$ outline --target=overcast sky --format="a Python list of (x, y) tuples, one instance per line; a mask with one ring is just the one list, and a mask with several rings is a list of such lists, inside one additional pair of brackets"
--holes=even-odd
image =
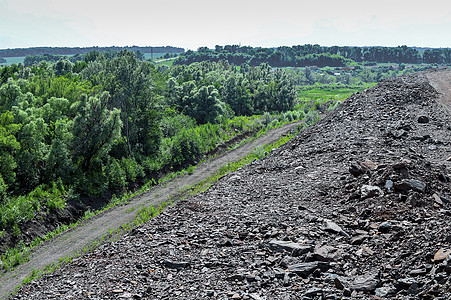
[(150, 46), (176, 46), (194, 50), (202, 46), (213, 47), (217, 45), (236, 44), (267, 47), (284, 45), (289, 46), (309, 43), (327, 46), (337, 45), (370, 46), (396, 46), (400, 45), (434, 47), (451, 47), (451, 2), (447, 0), (379, 0), (375, 1), (355, 0), (220, 0), (119, 0), (0, 0), (0, 49), (22, 47), (45, 46), (123, 46), (127, 45)]

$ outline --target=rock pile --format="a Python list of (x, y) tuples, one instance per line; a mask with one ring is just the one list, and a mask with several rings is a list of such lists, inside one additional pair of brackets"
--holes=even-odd
[(307, 299), (451, 299), (451, 215), (450, 164), (451, 118), (443, 106), (436, 101), (438, 94), (429, 83), (426, 74), (416, 74), (386, 81), (365, 92), (352, 96), (334, 112), (264, 159), (253, 163), (223, 178), (206, 192), (179, 202), (148, 223), (138, 227), (116, 242), (104, 245), (51, 274), (24, 286), (13, 299)]

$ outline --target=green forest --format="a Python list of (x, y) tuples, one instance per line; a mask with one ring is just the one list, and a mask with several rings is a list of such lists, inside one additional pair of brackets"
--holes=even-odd
[[(262, 134), (269, 129), (302, 119), (306, 127), (318, 120), (321, 113), (334, 108), (351, 94), (365, 89), (384, 79), (415, 71), (424, 67), (355, 64), (344, 68), (328, 63), (326, 67), (277, 68), (264, 58), (257, 64), (244, 61), (241, 65), (230, 59), (204, 59), (198, 62), (180, 63), (187, 58), (216, 52), (203, 49), (196, 53), (185, 52), (172, 66), (162, 65), (143, 59), (138, 52), (126, 49), (118, 52), (105, 52), (93, 51), (70, 58), (51, 54), (30, 56), (27, 64), (13, 64), (0, 68), (0, 238), (12, 235), (12, 244), (3, 244), (1, 251), (19, 242), (27, 222), (75, 204), (84, 212), (103, 207), (117, 195), (156, 184), (160, 178), (170, 173), (188, 169), (207, 157), (216, 147), (236, 137)], [(246, 50), (256, 51), (252, 57), (259, 57), (260, 50)], [(216, 51), (230, 51), (227, 46)], [(353, 63), (347, 57), (345, 63)]]
[(276, 48), (265, 48), (233, 45), (217, 46), (213, 50), (203, 46), (196, 51), (188, 51), (182, 54), (175, 62), (175, 64), (188, 64), (207, 60), (212, 61), (220, 61), (224, 60), (230, 63), (239, 65), (243, 64), (256, 65), (263, 63), (267, 63), (274, 67), (297, 67), (314, 66), (323, 67), (327, 66), (336, 67), (341, 67), (357, 63), (390, 63), (419, 64), (423, 63), (428, 64), (451, 64), (451, 49), (447, 48), (435, 49), (428, 49), (420, 51), (415, 48), (406, 46), (390, 47), (360, 47), (338, 46), (326, 47), (318, 45), (305, 44), (291, 47), (284, 46)]

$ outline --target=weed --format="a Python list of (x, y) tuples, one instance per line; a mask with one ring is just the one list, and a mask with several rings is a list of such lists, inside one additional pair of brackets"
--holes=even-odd
[(194, 167), (191, 165), (190, 165), (187, 170), (187, 172), (190, 176), (191, 175), (194, 173)]
[(21, 233), (21, 231), (19, 227), (18, 223), (14, 223), (12, 227), (12, 234), (15, 236), (19, 236)]

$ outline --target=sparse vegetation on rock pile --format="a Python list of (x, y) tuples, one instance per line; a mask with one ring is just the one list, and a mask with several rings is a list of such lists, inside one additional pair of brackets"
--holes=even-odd
[[(451, 295), (450, 273), (451, 269), (451, 204), (449, 148), (451, 140), (451, 117), (446, 107), (438, 99), (442, 96), (431, 86), (435, 83), (429, 73), (420, 73), (386, 81), (365, 92), (352, 96), (334, 112), (264, 159), (253, 163), (223, 178), (206, 192), (182, 201), (148, 223), (137, 228), (117, 242), (105, 245), (55, 272), (25, 286), (15, 295), (17, 299), (45, 299), (55, 297), (97, 299), (201, 299), (205, 298), (236, 299), (449, 299)], [(450, 72), (442, 72), (441, 76), (451, 78)]]

